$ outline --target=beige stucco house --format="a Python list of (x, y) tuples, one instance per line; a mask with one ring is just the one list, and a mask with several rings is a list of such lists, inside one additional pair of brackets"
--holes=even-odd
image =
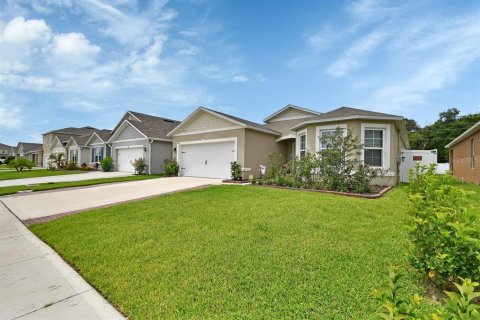
[(307, 152), (315, 153), (321, 150), (320, 138), (339, 127), (352, 132), (365, 147), (360, 159), (371, 166), (381, 168), (386, 172), (384, 180), (375, 182), (385, 184), (394, 184), (398, 182), (400, 153), (402, 149), (409, 149), (408, 137), (403, 117), (358, 109), (343, 107), (324, 113), (319, 112), (292, 105), (288, 105), (264, 119), (264, 125), (202, 107), (196, 110), (167, 135), (173, 138), (173, 154), (180, 165), (180, 175), (187, 176), (222, 178), (230, 178), (230, 161), (238, 161), (243, 167), (244, 177), (258, 176), (260, 172), (260, 165), (266, 165), (268, 155), (275, 152), (283, 155), (287, 160), (293, 157), (300, 157)]
[(449, 155), (450, 171), (452, 171), (454, 176), (465, 181), (471, 182), (476, 184), (480, 184), (480, 156), (479, 158), (478, 153), (480, 142), (480, 122), (478, 122), (447, 145), (446, 148), (449, 148)]

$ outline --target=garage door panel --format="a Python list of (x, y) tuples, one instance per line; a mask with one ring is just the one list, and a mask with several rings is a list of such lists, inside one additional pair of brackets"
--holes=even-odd
[(236, 160), (235, 141), (228, 141), (226, 142), (219, 142), (195, 144), (188, 144), (182, 145), (180, 149), (181, 151), (179, 159), (181, 168), (181, 175), (184, 176), (219, 178), (225, 179), (230, 178), (230, 162)]
[(126, 172), (130, 172), (134, 173), (135, 171), (133, 165), (130, 163), (135, 159), (142, 158), (143, 156), (143, 148), (141, 147), (136, 147), (134, 148), (127, 148), (117, 149), (117, 171)]

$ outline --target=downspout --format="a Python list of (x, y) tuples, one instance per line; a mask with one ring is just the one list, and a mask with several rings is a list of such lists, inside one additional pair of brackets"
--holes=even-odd
[[(115, 159), (115, 162), (111, 161), (116, 165), (114, 167), (116, 172), (117, 171), (116, 156), (114, 159), (113, 154), (113, 149), (111, 144), (107, 143), (105, 144), (108, 145), (110, 148), (110, 157), (113, 159), (111, 160)], [(107, 151), (106, 149), (105, 152)]]
[(149, 148), (148, 153), (149, 151), (148, 157), (149, 155), (148, 170), (150, 175), (151, 173), (151, 162), (152, 146), (153, 140), (151, 139), (147, 142), (149, 142)]

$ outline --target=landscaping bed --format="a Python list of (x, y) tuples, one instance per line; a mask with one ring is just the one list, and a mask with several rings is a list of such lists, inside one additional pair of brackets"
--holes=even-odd
[(394, 187), (388, 186), (371, 186), (371, 192), (369, 193), (342, 192), (338, 191), (307, 188), (301, 188), (282, 186), (275, 185), (253, 184), (253, 186), (264, 187), (293, 190), (301, 191), (314, 192), (330, 194), (339, 195), (358, 198), (375, 199), (382, 197), (386, 193)]
[[(129, 319), (271, 318), (374, 319), (379, 306), (371, 293), (385, 282), (383, 276), (389, 264), (402, 265), (408, 271), (402, 281), (406, 295), (423, 291), (424, 283), (404, 259), (409, 246), (408, 236), (404, 226), (408, 218), (408, 201), (404, 186), (397, 187), (376, 201), (307, 192), (295, 192), (273, 188), (244, 187), (223, 185), (169, 195), (108, 208), (98, 209), (31, 226), (32, 231), (51, 246)], [(420, 314), (431, 314), (434, 308), (427, 296), (420, 304)]]

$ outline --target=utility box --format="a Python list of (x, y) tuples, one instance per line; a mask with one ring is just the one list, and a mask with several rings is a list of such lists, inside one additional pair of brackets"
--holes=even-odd
[(437, 164), (437, 149), (429, 150), (405, 150), (401, 149), (400, 168), (400, 178), (401, 182), (409, 182), (408, 178), (408, 174), (409, 170), (415, 168), (416, 164), (424, 165)]

